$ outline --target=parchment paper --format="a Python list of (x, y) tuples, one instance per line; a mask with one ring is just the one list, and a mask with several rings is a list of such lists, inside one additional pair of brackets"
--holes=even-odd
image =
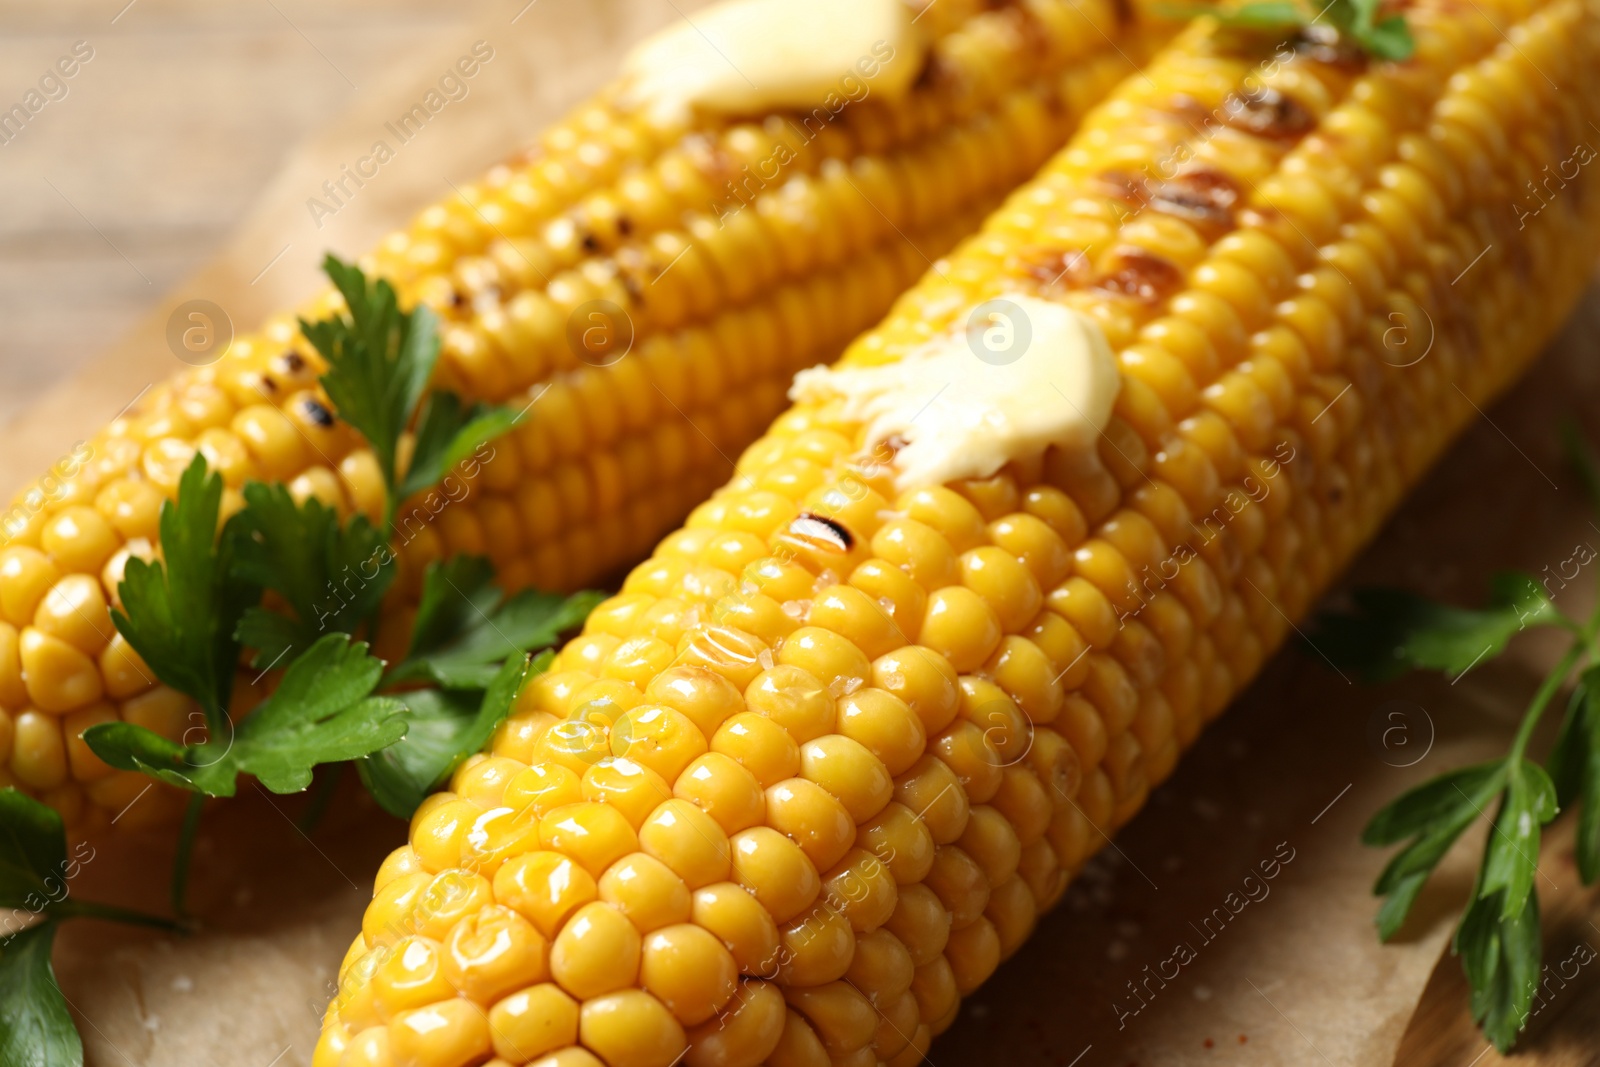
[[(1482, 829), (1445, 863), (1398, 944), (1377, 944), (1369, 888), (1385, 857), (1358, 844), (1359, 827), (1383, 803), (1419, 779), (1501, 750), (1522, 704), (1557, 651), (1531, 637), (1456, 682), (1423, 677), (1375, 690), (1342, 678), (1308, 645), (1281, 652), (1239, 704), (1211, 728), (1139, 818), (1092, 865), (1015, 959), (1005, 964), (929, 1054), (935, 1064), (1364, 1064), (1408, 1064), (1466, 1064), (1484, 1048), (1466, 1020), (1458, 963), (1441, 953), (1471, 877)], [(307, 1065), (338, 963), (358, 927), (377, 863), (406, 833), (347, 781), (342, 802), (311, 838), (292, 825), (302, 802), (247, 789), (238, 800), (211, 808), (203, 825), (190, 899), (205, 931), (182, 940), (84, 921), (67, 926), (56, 953), (61, 983), (77, 1014), (90, 1065), (255, 1067)], [(511, 23), (520, 2), (476, 36), (497, 49), (465, 100), (453, 105), (318, 231), (304, 203), (339, 166), (366, 152), (389, 116), (407, 108), (473, 40), (442, 42), (433, 63), (409, 65), (291, 157), (226, 254), (167, 300), (124, 344), (8, 428), (0, 454), (0, 489), (20, 485), (175, 366), (162, 338), (170, 309), (199, 296), (221, 303), (241, 328), (313, 291), (321, 251), (356, 252), (535, 133), (607, 77), (626, 45), (694, 3), (650, 0), (591, 6), (579, 0), (535, 0)], [(1355, 569), (1359, 581), (1399, 583), (1474, 604), (1493, 570), (1558, 565), (1581, 540), (1600, 547), (1575, 479), (1560, 467), (1552, 428), (1559, 417), (1592, 409), (1600, 390), (1592, 349), (1600, 334), (1600, 301), (1595, 292), (1541, 366), (1451, 452)], [(163, 909), (171, 832), (132, 832), (101, 842), (72, 890), (82, 897)], [(1579, 1063), (1593, 1046), (1599, 966), (1587, 966), (1536, 1019), (1524, 1064)], [(1581, 938), (1600, 948), (1592, 895), (1579, 892), (1564, 831), (1553, 834), (1541, 864), (1554, 959), (1565, 958)], [(1587, 575), (1558, 596), (1577, 611), (1590, 599)]]

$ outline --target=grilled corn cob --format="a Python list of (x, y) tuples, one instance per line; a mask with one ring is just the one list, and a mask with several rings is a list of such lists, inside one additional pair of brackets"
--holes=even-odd
[[(890, 301), (1062, 143), (1082, 111), (1111, 87), (1158, 31), (1141, 29), (1107, 0), (1034, 0), (997, 11), (963, 0), (943, 0), (918, 21), (932, 37), (920, 82), (900, 102), (859, 98), (827, 121), (799, 112), (741, 121), (701, 116), (691, 128), (626, 109), (615, 86), (550, 131), (539, 145), (424, 213), (361, 263), (396, 284), (403, 303), (426, 302), (441, 316), (443, 350), (435, 382), (473, 399), (530, 407), (530, 416), (442, 514), (408, 503), (395, 526), (402, 564), (395, 609), (414, 603), (422, 567), (449, 552), (491, 555), (507, 587), (577, 588), (640, 556), (725, 477), (725, 466), (781, 409), (787, 380), (796, 368), (833, 355), (888, 308)], [(107, 618), (127, 557), (152, 553), (160, 507), (197, 449), (226, 480), (231, 510), (246, 479), (285, 481), (299, 500), (313, 495), (341, 511), (382, 515), (383, 483), (371, 451), (334, 415), (316, 383), (323, 366), (288, 314), (237, 340), (222, 360), (154, 388), (132, 411), (74, 452), (70, 465), (22, 493), (6, 516), (0, 559), (0, 784), (16, 784), (46, 799), (72, 823), (121, 811), (150, 784), (104, 765), (79, 738), (86, 727), (121, 717), (175, 739), (202, 721), (188, 699), (159, 684)], [(129, 812), (129, 823), (165, 817), (167, 804), (153, 795)], [(319, 319), (338, 307), (331, 291), (304, 311)]]
[(1283, 49), (1197, 24), (1093, 112), (1068, 148), (845, 355), (847, 366), (893, 364), (989, 299), (1019, 294), (1063, 303), (1099, 323), (1120, 364), (1121, 392), (1098, 446), (1020, 457), (993, 476), (896, 491), (892, 457), (833, 401), (799, 403), (742, 455), (735, 479), (689, 517), (526, 690), (491, 745), (416, 813), (409, 842), (383, 863), (313, 1060), (318, 1067), (540, 1063), (541, 1067), (917, 1064), (969, 993), (1018, 947), (1084, 861), (1126, 822), (1461, 427), (1534, 356), (1586, 284), (1600, 222), (1600, 185), (1581, 167), (1533, 214), (1515, 210), (1528, 184), (1585, 143), (1598, 107), (1596, 14), (1583, 0), (1488, 0), (1472, 15), (1424, 0), (1405, 9), (1419, 48), (1409, 63), (1380, 65), (1315, 36)]

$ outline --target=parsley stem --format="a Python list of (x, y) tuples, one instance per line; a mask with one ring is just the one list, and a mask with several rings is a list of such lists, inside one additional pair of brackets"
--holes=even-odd
[(171, 888), (171, 904), (174, 914), (181, 918), (186, 916), (185, 898), (191, 858), (199, 821), (206, 798), (204, 794), (196, 792), (189, 798), (181, 828), (173, 864)]
[(174, 932), (184, 932), (187, 928), (183, 922), (119, 906), (75, 900), (70, 898), (50, 908), (51, 915), (58, 918), (90, 918), (167, 930)]
[(344, 763), (333, 763), (322, 768), (320, 773), (310, 791), (311, 795), (306, 809), (295, 823), (302, 832), (309, 834), (316, 829), (332, 804), (343, 776)]
[(1544, 680), (1525, 714), (1514, 740), (1507, 762), (1511, 766), (1518, 766), (1535, 729), (1545, 709), (1563, 685), (1585, 650), (1584, 641), (1574, 643)]

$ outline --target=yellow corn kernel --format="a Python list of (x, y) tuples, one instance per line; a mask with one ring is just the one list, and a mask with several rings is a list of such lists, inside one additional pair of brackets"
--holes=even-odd
[(692, 923), (714, 934), (730, 951), (741, 974), (774, 974), (778, 963), (779, 933), (771, 914), (743, 887), (732, 882), (721, 882), (703, 887), (694, 893), (692, 907)]
[(61, 722), (54, 716), (29, 708), (14, 716), (10, 771), (20, 783), (38, 790), (56, 789), (68, 779), (68, 757)]
[(613, 862), (637, 848), (637, 836), (626, 818), (613, 807), (591, 801), (558, 807), (540, 819), (540, 838), (544, 848), (571, 857), (592, 875), (598, 877)]
[(613, 1067), (671, 1067), (683, 1054), (688, 1042), (683, 1027), (663, 1003), (645, 990), (629, 989), (593, 998), (583, 1004), (580, 1020), (580, 1037), (585, 1047), (594, 1051)]
[(605, 757), (587, 770), (582, 777), (582, 789), (585, 800), (603, 804), (621, 814), (630, 826), (638, 827), (663, 799), (670, 798), (671, 792), (666, 780), (648, 767), (625, 757)]
[(11, 624), (19, 628), (32, 623), (39, 602), (61, 576), (61, 569), (43, 551), (24, 545), (14, 544), (0, 550), (0, 611)]
[[(413, 935), (402, 939), (378, 956), (376, 966), (368, 980), (375, 1011), (380, 1018), (386, 1021), (403, 1012), (450, 998), (457, 993), (442, 968), (440, 945), (433, 940)], [(341, 1007), (341, 1016), (349, 1018), (353, 1013)]]
[(46, 522), (41, 533), (40, 546), (58, 566), (70, 573), (96, 574), (120, 545), (120, 541), (108, 522), (93, 507), (74, 505), (63, 509)]
[(770, 827), (759, 826), (734, 834), (730, 839), (734, 876), (756, 899), (778, 924), (785, 923), (809, 906), (820, 892), (820, 878), (814, 865), (797, 845)]
[(644, 934), (662, 927), (687, 921), (691, 910), (691, 899), (689, 886), (665, 863), (643, 852), (638, 852), (620, 859), (610, 867), (600, 879), (598, 884), (600, 899), (620, 911)]
[(573, 913), (596, 898), (598, 891), (595, 879), (581, 866), (559, 852), (537, 851), (511, 858), (496, 871), (493, 884), (494, 897), (499, 902), (513, 908), (527, 919), (548, 939), (553, 939)]
[(481, 1003), (491, 1003), (505, 992), (546, 979), (549, 946), (542, 934), (513, 909), (502, 906), (491, 906), (458, 921), (444, 941), (443, 974), (458, 992)]
[(17, 629), (8, 623), (0, 623), (0, 708), (16, 711), (25, 706), (28, 701), (27, 689), (24, 683), (20, 658), (19, 635)]
[(553, 942), (550, 953), (550, 972), (555, 981), (574, 997), (584, 1000), (629, 987), (636, 980), (643, 943), (639, 931), (619, 910), (607, 903), (596, 901), (579, 908), (563, 926)]
[(488, 1018), (484, 1009), (470, 1000), (458, 998), (401, 1013), (389, 1025), (390, 1051), (394, 1062), (412, 1064), (422, 1067), (465, 1067), (488, 1056), (492, 1048)]
[(684, 923), (661, 927), (645, 936), (641, 959), (640, 980), (643, 988), (660, 1000), (683, 1026), (696, 1026), (721, 1011), (736, 992), (738, 981), (738, 967), (731, 952), (716, 936), (700, 925)]
[(30, 699), (39, 709), (61, 713), (93, 703), (103, 695), (103, 682), (96, 662), (78, 648), (37, 628), (29, 627), (21, 631), (19, 649), (23, 675)]
[(500, 1000), (489, 1010), (489, 1023), (492, 1043), (496, 1055), (511, 1063), (539, 1061), (546, 1054), (573, 1044), (578, 1039), (579, 1003), (554, 984), (546, 982), (513, 993)]
[(62, 720), (62, 724), (71, 776), (76, 782), (87, 783), (101, 779), (113, 773), (113, 769), (92, 752), (82, 737), (83, 732), (93, 726), (118, 720), (117, 712), (111, 705), (102, 702), (66, 715)]

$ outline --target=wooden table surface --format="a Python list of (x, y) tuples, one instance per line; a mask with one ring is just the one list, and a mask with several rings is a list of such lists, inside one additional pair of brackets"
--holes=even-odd
[(464, 37), (495, 8), (511, 9), (509, 0), (118, 0), (5, 0), (0, 3), (0, 110), (18, 102), (56, 60), (82, 41), (93, 55), (17, 137), (0, 147), (0, 312), (7, 334), (0, 351), (0, 424), (28, 405), (29, 400), (114, 342), (182, 280), (211, 258), (276, 173), (286, 151), (352, 105), (378, 74), (432, 53), (441, 39)]

